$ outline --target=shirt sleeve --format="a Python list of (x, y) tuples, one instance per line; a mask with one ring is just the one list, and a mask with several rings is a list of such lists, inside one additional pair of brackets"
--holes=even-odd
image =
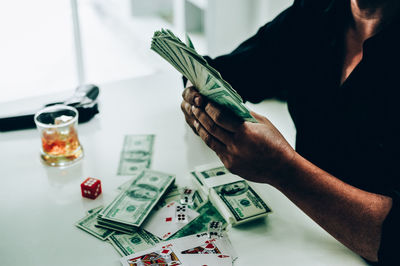
[(400, 235), (400, 191), (395, 191), (391, 196), (393, 200), (392, 207), (390, 211), (383, 224), (380, 247), (378, 253), (379, 265), (385, 266), (394, 265), (398, 265), (399, 261), (398, 257), (399, 249), (398, 243)]
[(293, 42), (293, 33), (296, 29), (296, 23), (300, 19), (299, 14), (302, 8), (302, 1), (295, 1), (293, 5), (284, 11), (273, 20), (260, 28), (256, 34), (241, 44), (231, 53), (213, 59), (206, 57), (209, 64), (219, 71), (224, 79), (242, 96), (245, 101), (259, 102), (265, 99), (274, 97), (284, 99), (286, 98), (286, 91), (281, 81), (284, 79), (285, 71), (285, 65), (288, 61), (285, 59)]

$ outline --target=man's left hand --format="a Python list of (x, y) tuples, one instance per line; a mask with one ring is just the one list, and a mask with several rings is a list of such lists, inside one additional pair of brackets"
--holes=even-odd
[(252, 181), (273, 184), (281, 181), (284, 175), (282, 170), (294, 157), (296, 152), (267, 118), (253, 112), (251, 113), (260, 123), (244, 122), (227, 110), (216, 104), (208, 101), (204, 107), (191, 106), (192, 112), (196, 119), (193, 122), (193, 126), (203, 140), (210, 148), (214, 150), (228, 170), (245, 178)]

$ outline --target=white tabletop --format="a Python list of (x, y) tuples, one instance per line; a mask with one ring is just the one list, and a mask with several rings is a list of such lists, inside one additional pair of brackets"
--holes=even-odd
[[(74, 223), (85, 215), (86, 210), (108, 202), (117, 194), (116, 188), (129, 178), (116, 175), (124, 134), (156, 134), (152, 168), (177, 175), (177, 184), (190, 184), (188, 172), (198, 165), (219, 160), (186, 125), (180, 110), (182, 86), (180, 77), (172, 72), (167, 74), (163, 73), (135, 79), (101, 85), (100, 112), (92, 121), (79, 125), (79, 136), (85, 152), (84, 160), (75, 166), (64, 169), (46, 167), (39, 160), (40, 139), (36, 129), (4, 133), (0, 134), (0, 265), (39, 265), (43, 266), (52, 265), (64, 266), (81, 265), (119, 265), (119, 255), (110, 244), (101, 241), (75, 227)], [(362, 259), (334, 239), (304, 214), (283, 195), (271, 186), (255, 184), (257, 190), (273, 211), (267, 218), (229, 229), (228, 234), (239, 256), (235, 264), (244, 266), (253, 265), (366, 265)], [(257, 105), (249, 105), (255, 110), (269, 117), (293, 146), (295, 133), (294, 127), (286, 110), (286, 105), (275, 101), (267, 101)], [(95, 200), (82, 198), (79, 185), (88, 175), (102, 180), (103, 194)], [(32, 104), (50, 102), (50, 98), (41, 97), (1, 105), (0, 111), (22, 108)]]

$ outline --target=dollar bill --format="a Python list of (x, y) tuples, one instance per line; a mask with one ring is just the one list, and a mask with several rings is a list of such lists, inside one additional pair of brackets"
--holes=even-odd
[(203, 171), (199, 171), (199, 172), (202, 176), (202, 177), (206, 179), (212, 177), (224, 175), (231, 173), (223, 166), (218, 166), (210, 169), (207, 169)]
[(139, 252), (150, 248), (160, 242), (158, 238), (151, 234), (145, 231), (140, 229), (136, 233), (130, 234), (123, 234), (117, 233), (109, 237), (109, 241), (118, 252), (121, 256), (125, 256)]
[(173, 183), (175, 179), (175, 176), (164, 173), (146, 169), (135, 179), (134, 179), (127, 189), (123, 190), (116, 198), (99, 213), (99, 220), (118, 223), (135, 228), (140, 226), (164, 194)]
[(115, 231), (107, 229), (101, 228), (96, 227), (97, 221), (97, 217), (98, 213), (102, 210), (99, 207), (98, 209), (80, 220), (75, 224), (77, 227), (83, 230), (104, 241), (105, 240), (110, 236), (114, 234)]
[(151, 48), (168, 62), (183, 75), (190, 80), (195, 87), (200, 91), (198, 92), (211, 100), (227, 108), (244, 120), (253, 122), (257, 122), (248, 109), (243, 103), (243, 101), (239, 94), (232, 88), (230, 84), (223, 79), (218, 71), (210, 66), (204, 58), (197, 53), (192, 42), (188, 35), (186, 38), (188, 45), (184, 43), (169, 30), (162, 29), (161, 31), (156, 31), (153, 36), (152, 41)]
[(249, 184), (244, 180), (226, 184), (212, 188), (210, 194), (210, 200), (220, 212), (232, 225), (236, 225), (255, 219), (265, 216), (271, 211), (270, 209)]
[(191, 172), (192, 176), (192, 180), (194, 184), (198, 187), (200, 187), (203, 192), (208, 195), (211, 188), (222, 185), (238, 181), (243, 180), (242, 178), (229, 172), (220, 162), (215, 162), (217, 163), (213, 163), (202, 165), (195, 167), (196, 172)]
[(125, 135), (124, 141), (123, 148), (121, 152), (119, 165), (118, 170), (118, 175), (134, 175), (139, 173), (145, 168), (150, 168), (151, 164), (155, 135)]

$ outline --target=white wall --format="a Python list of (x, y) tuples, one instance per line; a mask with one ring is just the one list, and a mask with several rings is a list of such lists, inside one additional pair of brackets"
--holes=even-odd
[(211, 56), (215, 56), (232, 51), (235, 48), (244, 40), (248, 38), (254, 34), (260, 26), (273, 19), (274, 17), (292, 4), (293, 0), (209, 0), (206, 12), (205, 23), (206, 36), (208, 48), (208, 52)]

